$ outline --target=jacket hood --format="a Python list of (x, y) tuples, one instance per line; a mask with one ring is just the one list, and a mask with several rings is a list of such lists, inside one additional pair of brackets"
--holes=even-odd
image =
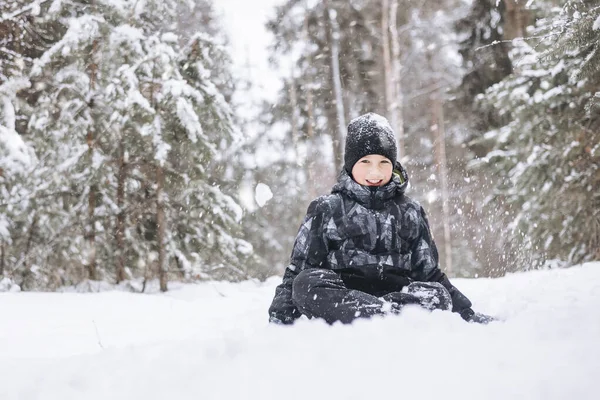
[(394, 170), (392, 175), (392, 179), (386, 185), (378, 187), (369, 187), (358, 184), (344, 168), (340, 173), (337, 182), (332, 189), (332, 193), (338, 193), (343, 194), (355, 200), (367, 208), (376, 209), (383, 208), (385, 202), (395, 197), (403, 195), (408, 185), (408, 175), (406, 171), (399, 162), (396, 162)]

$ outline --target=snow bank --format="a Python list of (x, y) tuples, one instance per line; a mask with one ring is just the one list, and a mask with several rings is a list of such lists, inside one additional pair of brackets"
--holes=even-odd
[(370, 399), (377, 398), (440, 399), (596, 399), (595, 381), (600, 372), (600, 262), (574, 268), (516, 274), (500, 279), (456, 280), (455, 284), (471, 297), (477, 309), (507, 319), (485, 326), (464, 323), (456, 314), (437, 311), (431, 314), (416, 308), (406, 309), (402, 316), (359, 321), (351, 326), (329, 326), (319, 321), (300, 320), (293, 328), (267, 325), (267, 309), (279, 277), (266, 282), (212, 283), (179, 286), (165, 295), (143, 295), (119, 292), (93, 293), (0, 293), (0, 399), (261, 399)]

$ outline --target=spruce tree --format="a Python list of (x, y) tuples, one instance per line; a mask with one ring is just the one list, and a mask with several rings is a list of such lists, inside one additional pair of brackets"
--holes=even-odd
[(502, 117), (502, 127), (487, 132), (482, 140), (493, 149), (483, 160), (487, 170), (497, 176), (495, 200), (514, 212), (512, 223), (504, 233), (520, 241), (527, 258), (520, 260), (520, 268), (531, 268), (553, 259), (571, 264), (599, 258), (600, 238), (598, 228), (599, 224), (600, 152), (598, 86), (600, 82), (600, 40), (599, 29), (600, 5), (597, 1), (585, 2), (566, 1), (562, 9), (541, 8), (551, 11), (538, 15), (536, 25), (531, 28), (539, 42), (515, 42), (511, 56), (515, 65), (513, 74), (492, 87), (478, 101)]
[(29, 77), (41, 89), (29, 117), (26, 143), (36, 151), (37, 163), (30, 183), (37, 193), (26, 202), (28, 219), (13, 229), (22, 240), (10, 250), (17, 254), (12, 270), (26, 289), (74, 284), (86, 279), (104, 279), (118, 282), (134, 277), (160, 278), (161, 289), (166, 291), (169, 274), (178, 270), (182, 277), (245, 277), (244, 259), (252, 253), (251, 246), (239, 238), (235, 228), (241, 216), (240, 206), (213, 181), (216, 156), (241, 135), (235, 124), (227, 98), (220, 90), (227, 70), (226, 57), (218, 56), (222, 50), (213, 37), (206, 33), (193, 35), (187, 42), (174, 33), (177, 1), (76, 2), (54, 3), (45, 16), (54, 24), (62, 24), (64, 34), (34, 62)]

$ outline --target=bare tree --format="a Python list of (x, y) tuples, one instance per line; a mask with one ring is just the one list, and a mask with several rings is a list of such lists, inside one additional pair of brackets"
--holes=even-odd
[[(312, 86), (308, 78), (309, 75), (305, 73), (304, 90), (305, 90), (307, 113), (307, 148), (305, 164), (306, 172), (307, 175), (309, 198), (315, 198), (317, 194), (315, 179), (315, 153), (313, 148), (315, 144), (315, 134), (314, 129), (315, 125), (314, 116), (314, 107)], [(312, 59), (310, 49), (308, 48), (310, 41), (308, 26), (308, 18), (309, 14), (307, 11), (303, 23), (303, 32), (305, 47), (306, 64), (308, 69), (312, 64)]]
[(331, 38), (330, 42), (331, 56), (331, 69), (336, 110), (336, 120), (337, 130), (333, 136), (334, 163), (336, 171), (340, 171), (342, 167), (343, 141), (345, 135), (346, 125), (344, 108), (341, 81), (339, 59), (339, 42), (340, 34), (336, 11), (329, 6), (329, 1), (325, 0), (325, 6), (327, 30)]
[(443, 101), (440, 88), (431, 93), (431, 123), (430, 128), (434, 137), (436, 165), (438, 174), (440, 178), (442, 201), (443, 224), (444, 232), (444, 264), (446, 272), (451, 273), (453, 269), (452, 256), (452, 249), (450, 225), (449, 195), (448, 186), (448, 173), (446, 152)]
[(291, 114), (291, 124), (292, 142), (296, 157), (295, 161), (297, 165), (301, 164), (299, 148), (298, 116), (297, 114), (298, 104), (298, 96), (296, 86), (296, 79), (295, 74), (293, 66), (292, 68), (290, 83)]
[(308, 120), (307, 123), (307, 136), (308, 142), (307, 147), (307, 158), (305, 164), (307, 173), (309, 198), (315, 198), (317, 194), (315, 179), (316, 178), (315, 171), (315, 143), (314, 120), (314, 110), (312, 89), (309, 83), (305, 83), (306, 96)]
[(397, 136), (399, 157), (401, 161), (405, 154), (404, 120), (403, 115), (403, 98), (401, 82), (401, 74), (402, 68), (400, 50), (399, 33), (397, 28), (398, 0), (392, 0), (389, 25), (390, 29), (392, 56), (392, 79), (394, 94), (391, 103), (391, 111), (390, 115), (392, 120), (393, 127)]
[(385, 96), (386, 110), (391, 121), (391, 125), (396, 133), (398, 142), (398, 149), (400, 160), (404, 156), (405, 150), (402, 107), (403, 99), (401, 89), (400, 72), (401, 74), (400, 48), (397, 25), (397, 17), (398, 5), (397, 0), (393, 0), (390, 6), (390, 0), (382, 0), (382, 15), (381, 26), (383, 57), (384, 74), (385, 80)]
[(390, 23), (389, 20), (389, 0), (382, 0), (381, 13), (382, 14), (381, 21), (381, 29), (384, 73), (385, 83), (385, 96), (386, 112), (391, 113), (391, 107), (394, 97), (394, 87), (392, 83), (393, 75), (392, 71), (390, 47), (389, 30)]

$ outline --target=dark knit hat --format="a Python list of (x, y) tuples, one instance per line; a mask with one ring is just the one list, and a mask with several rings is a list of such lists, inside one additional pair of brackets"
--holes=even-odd
[(395, 167), (397, 156), (397, 148), (395, 135), (387, 119), (375, 113), (367, 113), (352, 120), (348, 126), (345, 149), (344, 167), (348, 173), (351, 173), (354, 164), (363, 157), (372, 154), (376, 154), (384, 156), (390, 160)]

